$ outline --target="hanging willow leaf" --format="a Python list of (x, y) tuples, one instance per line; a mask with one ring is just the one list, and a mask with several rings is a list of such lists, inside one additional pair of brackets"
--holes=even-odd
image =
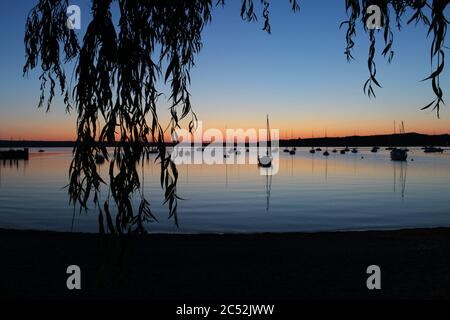
[[(39, 76), (41, 93), (37, 103), (39, 107), (46, 105), (48, 111), (59, 87), (67, 110), (75, 110), (77, 114), (77, 137), (69, 170), (68, 192), (71, 202), (86, 210), (90, 199), (95, 202), (100, 211), (99, 222), (101, 230), (105, 231), (103, 213), (98, 204), (101, 185), (107, 185), (108, 195), (103, 207), (108, 232), (119, 234), (132, 231), (144, 232), (144, 222), (155, 220), (144, 194), (143, 176), (138, 175), (139, 162), (144, 160), (154, 143), (158, 147), (161, 172), (160, 180), (165, 196), (164, 202), (169, 206), (169, 215), (178, 225), (177, 202), (180, 198), (177, 194), (178, 171), (167, 150), (164, 135), (180, 127), (182, 119), (189, 119), (188, 128), (195, 130), (197, 118), (192, 109), (189, 90), (191, 69), (195, 64), (195, 58), (202, 47), (202, 31), (211, 19), (213, 0), (91, 0), (91, 17), (81, 41), (76, 37), (76, 31), (66, 28), (68, 0), (37, 0), (37, 4), (29, 13), (25, 27), (25, 46), (26, 62), (23, 69), (24, 75), (37, 67), (42, 71)], [(353, 59), (357, 24), (361, 23), (370, 40), (368, 59), (369, 77), (363, 89), (369, 97), (375, 97), (374, 86), (382, 87), (377, 79), (375, 57), (376, 31), (366, 29), (367, 9), (370, 5), (378, 5), (382, 11), (385, 47), (382, 53), (390, 62), (394, 55), (390, 14), (395, 15), (396, 26), (400, 30), (402, 17), (411, 9), (413, 13), (406, 23), (421, 22), (429, 28), (429, 33), (433, 38), (430, 53), (434, 70), (427, 79), (431, 81), (435, 99), (424, 108), (433, 108), (439, 116), (440, 106), (444, 103), (439, 78), (444, 70), (444, 47), (448, 21), (445, 17), (444, 12), (450, 0), (344, 0), (348, 19), (340, 24), (347, 27), (345, 55), (349, 61)], [(270, 0), (241, 0), (241, 18), (246, 21), (257, 21), (258, 16), (262, 14), (264, 31), (271, 33), (269, 8)], [(157, 110), (158, 100), (162, 94), (157, 88), (158, 81), (166, 82), (171, 88), (169, 97), (171, 120), (168, 129), (161, 127)], [(109, 160), (108, 180), (101, 178), (95, 159), (98, 154)], [(67, 63), (75, 63), (74, 87), (69, 87), (64, 69)], [(133, 207), (133, 197), (139, 190), (142, 200), (137, 211)], [(297, 12), (300, 8), (297, 0), (288, 0), (292, 11)], [(108, 208), (111, 200), (117, 211), (114, 219)], [(118, 9), (118, 16), (113, 19), (111, 8), (114, 3)], [(225, 0), (217, 0), (215, 5), (225, 5)], [(106, 149), (114, 146), (112, 154)]]
[[(368, 57), (368, 62), (369, 78), (364, 85), (364, 92), (370, 97), (375, 97), (375, 93), (372, 84), (381, 87), (377, 81), (376, 76), (375, 53), (375, 39), (374, 30), (367, 30), (367, 24), (368, 14), (367, 10), (369, 6), (374, 5), (378, 6), (382, 11), (385, 46), (382, 52), (383, 56), (388, 58), (388, 62), (391, 62), (394, 56), (393, 45), (393, 35), (390, 18), (392, 11), (395, 16), (396, 27), (400, 30), (402, 25), (401, 19), (408, 13), (408, 9), (412, 10), (413, 14), (407, 21), (407, 25), (412, 22), (421, 23), (428, 27), (428, 33), (432, 35), (433, 39), (430, 52), (432, 65), (435, 65), (434, 70), (427, 79), (431, 81), (432, 88), (435, 95), (433, 102), (421, 109), (427, 109), (433, 106), (433, 110), (436, 110), (438, 118), (441, 105), (444, 103), (443, 96), (443, 91), (440, 86), (439, 77), (442, 73), (444, 69), (444, 58), (439, 52), (443, 52), (447, 27), (448, 23), (444, 13), (447, 6), (450, 0), (345, 0), (345, 6), (349, 19), (343, 22), (342, 21), (341, 26), (347, 26), (345, 55), (348, 61), (353, 59), (352, 52), (355, 44), (354, 39), (356, 35), (356, 27), (358, 19), (361, 19), (362, 28), (369, 34), (370, 46)], [(427, 16), (426, 9), (431, 9), (431, 17)]]

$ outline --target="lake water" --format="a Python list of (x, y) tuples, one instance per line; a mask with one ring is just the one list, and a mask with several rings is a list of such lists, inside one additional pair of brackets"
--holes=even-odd
[[(149, 164), (145, 172), (145, 189), (159, 222), (148, 224), (149, 232), (278, 232), (336, 230), (360, 230), (450, 226), (450, 151), (443, 154), (424, 154), (422, 150), (413, 148), (409, 153), (409, 162), (403, 163), (390, 161), (389, 152), (383, 148), (377, 153), (371, 153), (369, 148), (360, 148), (358, 154), (349, 153), (345, 155), (331, 153), (327, 159), (320, 152), (312, 156), (306, 148), (300, 148), (294, 156), (284, 153), (280, 153), (279, 172), (270, 178), (260, 175), (257, 165), (182, 165), (178, 167), (180, 175), (178, 193), (184, 199), (178, 203), (179, 229), (168, 218), (168, 209), (163, 204), (163, 193), (159, 185), (159, 165)], [(64, 187), (68, 182), (68, 169), (71, 158), (71, 149), (46, 149), (44, 154), (32, 149), (28, 162), (0, 162), (0, 228), (35, 229), (41, 230), (98, 232), (97, 213), (93, 210), (81, 215), (77, 212), (73, 221), (73, 207), (69, 206), (67, 192)], [(106, 172), (108, 165), (103, 165), (101, 171)]]

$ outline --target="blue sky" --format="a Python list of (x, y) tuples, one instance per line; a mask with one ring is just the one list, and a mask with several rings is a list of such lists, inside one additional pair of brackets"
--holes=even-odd
[[(302, 8), (298, 14), (291, 13), (288, 0), (272, 1), (271, 8), (272, 35), (262, 32), (262, 21), (247, 23), (239, 19), (240, 0), (228, 0), (224, 9), (220, 7), (214, 10), (212, 22), (204, 31), (204, 47), (197, 59), (197, 66), (193, 69), (191, 91), (195, 110), (206, 127), (237, 127), (246, 128), (264, 126), (265, 113), (270, 114), (272, 126), (290, 136), (291, 128), (296, 136), (309, 137), (313, 129), (317, 137), (327, 129), (329, 135), (391, 133), (394, 120), (404, 120), (407, 131), (437, 133), (450, 132), (450, 113), (445, 107), (440, 119), (436, 119), (435, 113), (420, 111), (420, 107), (428, 103), (434, 97), (429, 82), (419, 82), (430, 73), (429, 45), (424, 27), (408, 26), (396, 33), (394, 45), (395, 59), (390, 66), (382, 56), (377, 57), (378, 78), (384, 87), (376, 91), (377, 99), (370, 99), (364, 95), (362, 88), (368, 74), (366, 61), (368, 48), (367, 36), (360, 29), (357, 36), (355, 55), (356, 61), (349, 64), (344, 57), (345, 39), (345, 30), (339, 30), (339, 24), (346, 18), (344, 0), (315, 1), (311, 0), (300, 1)], [(17, 1), (5, 0), (0, 3), (0, 40), (2, 44), (0, 54), (0, 139), (45, 139), (59, 140), (71, 138), (75, 131), (75, 116), (65, 114), (61, 99), (56, 99), (50, 114), (36, 108), (39, 93), (38, 70), (25, 78), (21, 77), (24, 60), (23, 36), (26, 17), (35, 1), (29, 0)], [(82, 7), (82, 24), (85, 28), (89, 15), (89, 0), (75, 0), (70, 3)], [(440, 81), (450, 97), (449, 75), (447, 71)], [(167, 115), (166, 107), (162, 105), (161, 114)], [(382, 42), (381, 32), (377, 37)]]

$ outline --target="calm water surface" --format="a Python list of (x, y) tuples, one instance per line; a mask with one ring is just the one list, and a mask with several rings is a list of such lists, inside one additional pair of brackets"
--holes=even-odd
[[(179, 195), (186, 200), (178, 202), (180, 228), (175, 227), (172, 220), (168, 220), (168, 209), (163, 204), (163, 193), (159, 184), (159, 166), (151, 163), (147, 166), (145, 174), (145, 187), (154, 212), (160, 222), (148, 224), (148, 231), (155, 232), (272, 232), (297, 231), (385, 229), (442, 226), (450, 226), (450, 153), (425, 155), (420, 149), (412, 149), (407, 163), (390, 162), (388, 151), (383, 150), (373, 155), (368, 148), (360, 148), (360, 153), (342, 155), (338, 153), (326, 158), (320, 153), (310, 155), (307, 149), (299, 149), (295, 157), (281, 152), (279, 173), (270, 179), (260, 175), (256, 165), (179, 165), (180, 180), (178, 186)], [(74, 209), (68, 203), (67, 190), (63, 188), (68, 182), (68, 169), (71, 158), (71, 149), (46, 149), (44, 154), (31, 149), (30, 161), (13, 163), (8, 161), (0, 163), (0, 228), (36, 229), (43, 230), (97, 232), (97, 214), (94, 210), (81, 214), (77, 211), (73, 220)], [(100, 168), (106, 174), (107, 164)]]

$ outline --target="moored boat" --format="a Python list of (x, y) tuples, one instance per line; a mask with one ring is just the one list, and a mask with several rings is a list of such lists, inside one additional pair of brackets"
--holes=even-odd
[(258, 157), (258, 166), (265, 168), (273, 167), (272, 166), (272, 160), (271, 143), (271, 139), (269, 121), (269, 117), (267, 114), (267, 120), (266, 124), (267, 128), (267, 134), (266, 139), (267, 137), (266, 145), (267, 143), (266, 150), (266, 154), (263, 156)]
[(390, 154), (391, 158), (391, 160), (396, 161), (406, 161), (407, 159), (408, 154), (407, 153), (407, 149), (401, 148), (396, 148), (392, 150)]
[(423, 149), (425, 153), (443, 153), (444, 150), (442, 148), (438, 148), (434, 147), (430, 146), (432, 147), (426, 147)]

